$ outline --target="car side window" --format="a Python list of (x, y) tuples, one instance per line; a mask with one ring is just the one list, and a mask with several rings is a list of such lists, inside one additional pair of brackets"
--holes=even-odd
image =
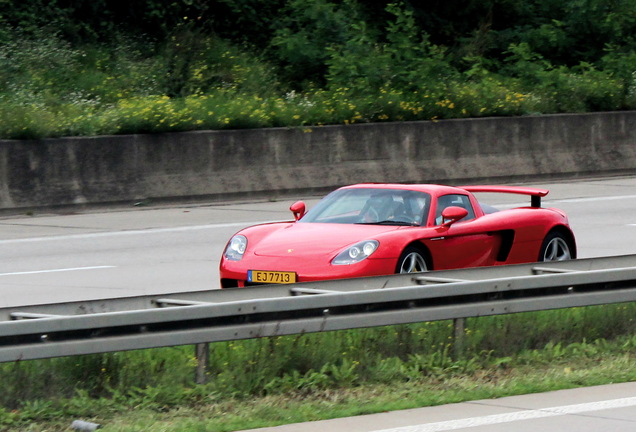
[(442, 213), (445, 208), (453, 206), (464, 208), (468, 211), (467, 216), (460, 221), (462, 222), (471, 220), (475, 218), (475, 214), (469, 198), (467, 195), (453, 194), (441, 196), (438, 199), (436, 213), (436, 217), (435, 221), (436, 225), (441, 225), (443, 222)]

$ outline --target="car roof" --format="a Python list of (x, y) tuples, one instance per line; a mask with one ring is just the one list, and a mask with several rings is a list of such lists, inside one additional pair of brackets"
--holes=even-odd
[(364, 188), (383, 189), (406, 190), (418, 191), (427, 193), (433, 196), (438, 196), (453, 193), (469, 194), (466, 190), (450, 186), (431, 184), (411, 184), (389, 183), (363, 183), (346, 186), (339, 189), (351, 189)]

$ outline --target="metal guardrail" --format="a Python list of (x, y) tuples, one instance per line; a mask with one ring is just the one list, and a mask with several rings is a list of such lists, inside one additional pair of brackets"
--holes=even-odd
[(472, 317), (636, 301), (636, 255), (615, 257), (444, 271), (286, 285), (270, 285), (258, 287), (55, 304), (0, 309), (0, 362), (118, 351), (337, 330)]

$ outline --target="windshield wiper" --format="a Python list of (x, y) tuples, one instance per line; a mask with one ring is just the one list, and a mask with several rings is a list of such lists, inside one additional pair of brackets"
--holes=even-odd
[(372, 222), (358, 222), (354, 224), (371, 225), (385, 225), (406, 226), (420, 226), (420, 224), (412, 222), (401, 221), (395, 220), (382, 220), (384, 221)]

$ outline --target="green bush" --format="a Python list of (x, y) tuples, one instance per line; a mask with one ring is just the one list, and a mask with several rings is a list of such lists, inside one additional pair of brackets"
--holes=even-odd
[[(161, 132), (212, 129), (309, 126), (354, 123), (636, 109), (636, 55), (632, 43), (636, 9), (625, 0), (606, 5), (593, 1), (583, 7), (537, 0), (535, 9), (514, 8), (506, 11), (510, 24), (497, 29), (490, 20), (501, 11), (487, 12), (483, 5), (471, 4), (452, 21), (451, 5), (421, 7), (399, 3), (371, 3), (294, 0), (270, 2), (221, 0), (214, 7), (180, 1), (169, 6), (135, 1), (119, 9), (105, 2), (98, 2), (104, 9), (104, 28), (88, 30), (89, 21), (72, 23), (79, 9), (90, 15), (95, 11), (56, 5), (13, 5), (0, 21), (0, 138), (24, 139), (63, 136)], [(125, 16), (126, 11), (148, 16), (158, 27), (145, 36), (126, 27), (124, 19), (120, 28), (108, 20)], [(260, 34), (238, 36), (220, 16), (222, 10), (246, 23), (252, 19)], [(606, 43), (600, 47), (582, 44), (581, 35), (593, 35)], [(56, 18), (46, 28), (35, 13), (37, 9)], [(78, 42), (80, 33), (91, 43)], [(264, 15), (257, 18), (256, 9), (263, 9)]]

